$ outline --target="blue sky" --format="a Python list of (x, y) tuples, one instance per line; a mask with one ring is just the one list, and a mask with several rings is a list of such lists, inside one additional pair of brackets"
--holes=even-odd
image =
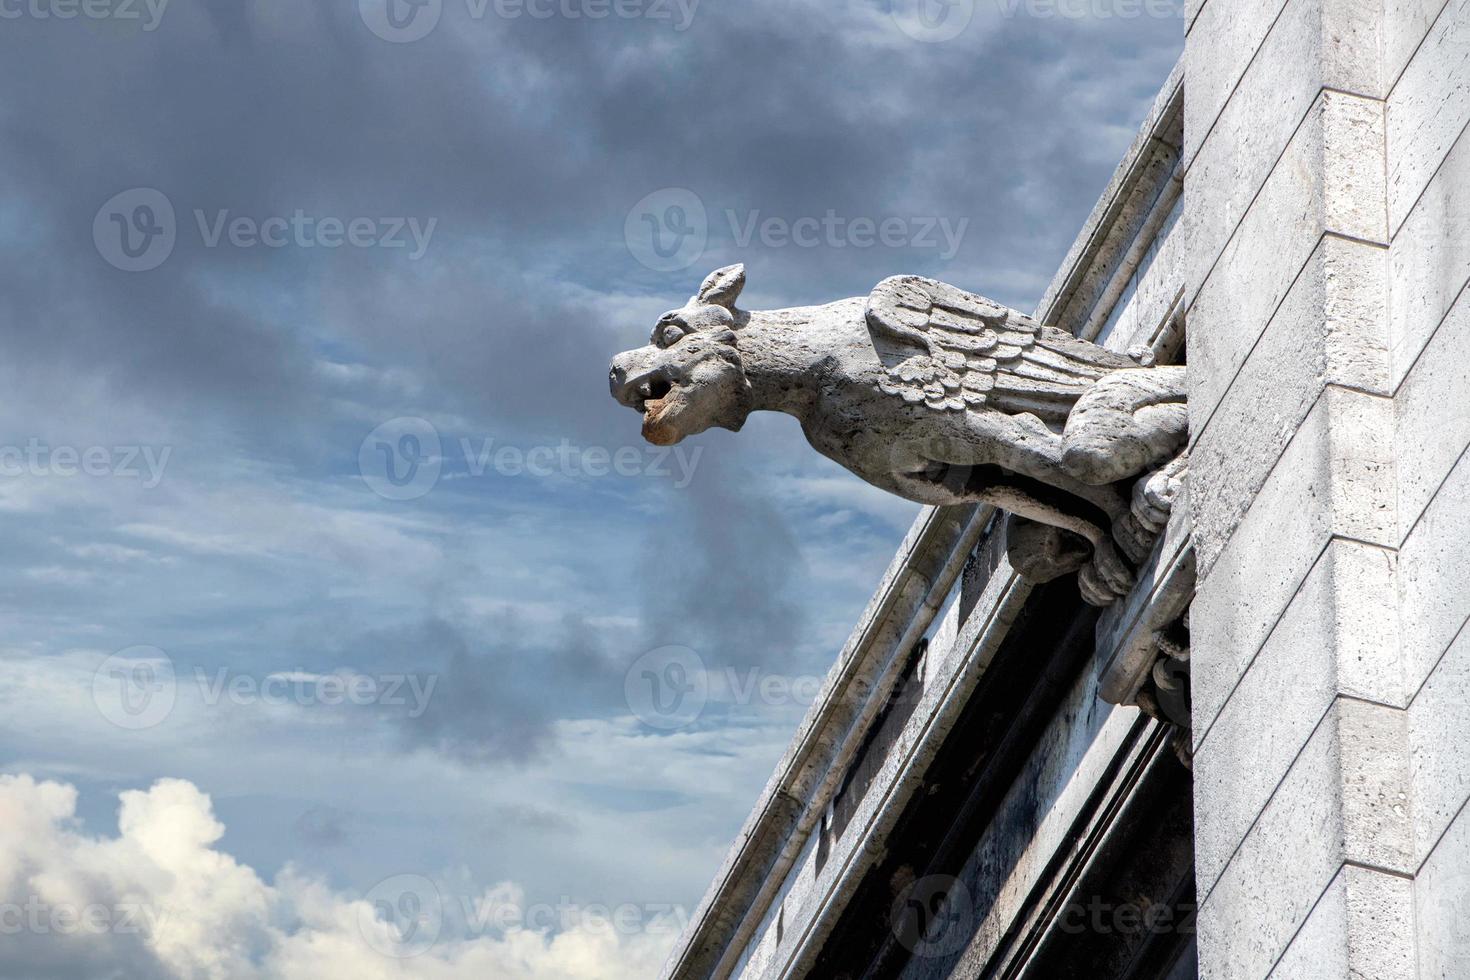
[[(936, 29), (885, 2), (434, 2), (387, 16), (385, 1), (125, 0), (0, 2), (1, 278), (0, 520), (6, 552), (0, 674), (0, 927), (27, 904), (44, 910), (0, 951), (6, 976), (312, 976), (349, 962), (360, 976), (646, 977), (692, 910), (918, 507), (874, 491), (806, 449), (791, 419), (756, 416), (741, 433), (708, 432), (663, 458), (639, 440), (637, 416), (607, 398), (606, 365), (720, 264), (746, 263), (745, 307), (804, 305), (860, 294), (900, 271), (935, 275), (1028, 311), (1038, 299), (1182, 47), (1183, 19), (1127, 15), (1129, 2), (953, 4)], [(670, 649), (701, 672), (703, 710), (669, 726), (631, 693), (650, 662), (665, 670)], [(59, 907), (132, 904), (164, 911), (157, 929), (70, 933), (47, 918)], [(426, 881), (441, 914), (424, 949), (391, 920)], [(596, 907), (624, 908), (626, 926), (598, 929)], [(486, 907), (523, 913), (488, 922)]]

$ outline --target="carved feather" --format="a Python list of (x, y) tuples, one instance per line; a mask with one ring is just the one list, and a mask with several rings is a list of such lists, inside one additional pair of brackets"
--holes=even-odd
[(876, 347), (886, 363), (887, 377), (879, 387), (886, 393), (944, 412), (983, 407), (997, 375), (1019, 363), (1023, 352), (1035, 344), (1038, 325), (1033, 321), (985, 298), (938, 281), (916, 276), (898, 276), (881, 281), (869, 294), (865, 316)]
[(1119, 368), (1137, 367), (1135, 362), (979, 296), (940, 281), (917, 276), (896, 276), (880, 282), (867, 297), (866, 319), (874, 345), (887, 370), (879, 389), (909, 403), (923, 403), (935, 410), (958, 411), (991, 406), (1007, 412), (1033, 412), (1044, 418), (1064, 418), (1077, 397), (1101, 376)]

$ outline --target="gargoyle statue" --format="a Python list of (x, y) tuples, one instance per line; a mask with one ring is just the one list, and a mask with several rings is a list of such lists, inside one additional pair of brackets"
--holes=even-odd
[(609, 376), (613, 397), (643, 414), (642, 435), (656, 445), (670, 445), (716, 425), (738, 431), (751, 411), (770, 410), (795, 415), (813, 448), (879, 488), (927, 505), (987, 502), (1012, 514), (1007, 550), (1014, 568), (1031, 581), (1043, 581), (1077, 569), (1082, 596), (1093, 605), (1107, 605), (1132, 588), (1135, 568), (1149, 553), (1184, 477), (1187, 428), (1184, 367), (1151, 365), (1152, 357), (1119, 355), (956, 287), (915, 275), (886, 278), (868, 295), (818, 306), (751, 312), (735, 306), (745, 280), (744, 266), (734, 264), (711, 273), (687, 304), (658, 318), (649, 345), (615, 356)]

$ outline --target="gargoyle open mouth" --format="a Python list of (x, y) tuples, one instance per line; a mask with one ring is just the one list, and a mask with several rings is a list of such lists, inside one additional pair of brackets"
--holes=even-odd
[(680, 387), (665, 374), (659, 373), (651, 376), (639, 384), (635, 390), (634, 406), (643, 414), (642, 433), (647, 440), (656, 445), (669, 445), (679, 440), (683, 434), (670, 416), (676, 415), (683, 402)]
[(646, 377), (635, 391), (634, 406), (644, 418), (645, 425), (656, 420), (659, 415), (669, 404), (669, 397), (675, 386), (662, 372)]
[(656, 416), (664, 406), (666, 398), (670, 394), (674, 387), (673, 383), (666, 377), (662, 375), (655, 375), (644, 381), (637, 389), (637, 408), (647, 419)]

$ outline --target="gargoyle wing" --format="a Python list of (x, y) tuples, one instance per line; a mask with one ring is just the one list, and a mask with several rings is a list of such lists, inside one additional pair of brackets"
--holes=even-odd
[(879, 386), (886, 393), (939, 410), (957, 410), (984, 405), (999, 372), (1018, 365), (1024, 352), (1036, 343), (1039, 325), (1029, 318), (978, 295), (932, 279), (910, 275), (886, 278), (871, 291), (866, 306), (866, 320), (875, 346), (888, 371)]
[(1065, 419), (1072, 403), (1100, 377), (1117, 369), (1139, 367), (1138, 363), (970, 292), (929, 278), (899, 275), (880, 282), (867, 297), (866, 320), (874, 346), (887, 371), (879, 384), (882, 392), (938, 410), (955, 411), (990, 406), (1010, 413), (1031, 412), (1046, 420)]

